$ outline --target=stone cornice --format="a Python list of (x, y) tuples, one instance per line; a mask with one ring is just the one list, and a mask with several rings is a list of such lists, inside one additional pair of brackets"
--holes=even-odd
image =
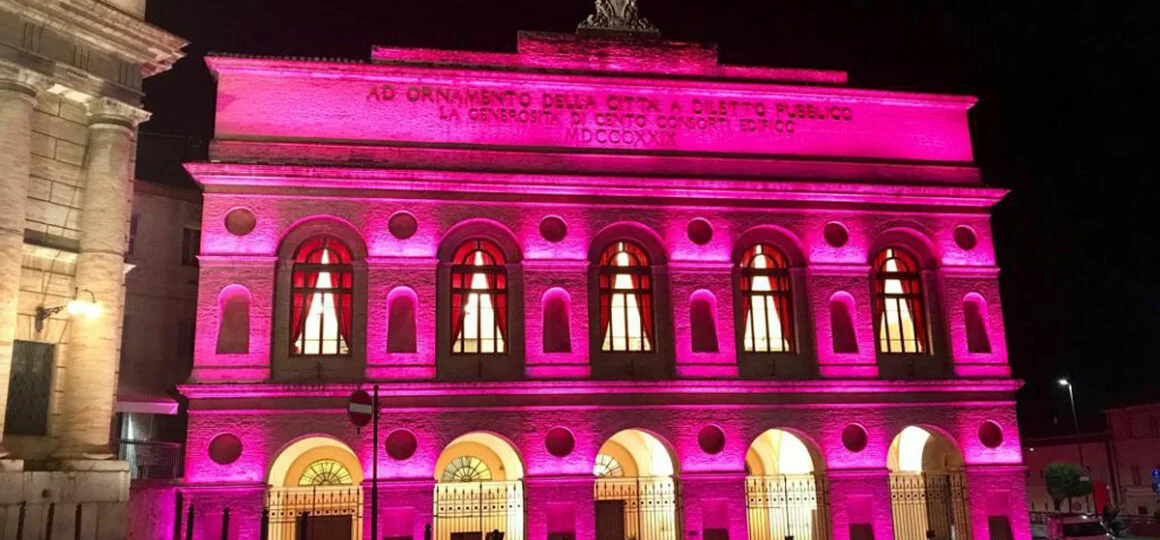
[(140, 108), (120, 101), (105, 97), (101, 97), (90, 101), (85, 105), (89, 116), (89, 124), (113, 124), (135, 129), (138, 124), (149, 119), (151, 113)]
[(525, 173), (387, 168), (366, 168), (343, 166), (279, 165), (242, 163), (185, 163), (186, 169), (209, 194), (242, 190), (251, 193), (258, 188), (287, 197), (338, 196), (340, 192), (405, 192), (410, 197), (440, 198), (449, 193), (487, 194), (496, 197), (568, 197), (662, 199), (697, 200), (699, 205), (706, 206), (714, 203), (727, 207), (743, 204), (853, 203), (924, 208), (950, 207), (962, 209), (988, 208), (1003, 198), (1007, 190), (978, 186), (941, 186), (743, 179), (716, 180), (705, 183), (706, 178), (686, 177), (652, 178), (640, 175), (586, 175), (551, 173)]
[(185, 54), (181, 50), (188, 42), (154, 26), (135, 16), (96, 0), (0, 0), (0, 9), (11, 11), (55, 29), (66, 35), (75, 37), (97, 48), (131, 60), (141, 67), (143, 76), (147, 77), (167, 70)]
[(32, 70), (0, 60), (0, 90), (16, 90), (25, 93), (34, 98), (41, 92), (49, 88), (50, 82), (46, 77)]
[[(883, 401), (891, 395), (920, 393), (939, 394), (971, 393), (1000, 395), (1002, 400), (1022, 386), (1022, 381), (1008, 378), (972, 379), (963, 378), (934, 380), (823, 379), (813, 380), (709, 380), (687, 379), (666, 381), (542, 380), (491, 382), (384, 381), (379, 383), (385, 395), (415, 397), (442, 397), (453, 395), (514, 396), (560, 395), (671, 394), (716, 394), (769, 396), (779, 394), (858, 394), (882, 396)], [(185, 397), (195, 399), (276, 398), (346, 398), (353, 391), (366, 385), (358, 383), (265, 383), (194, 383), (179, 385), (178, 390)]]

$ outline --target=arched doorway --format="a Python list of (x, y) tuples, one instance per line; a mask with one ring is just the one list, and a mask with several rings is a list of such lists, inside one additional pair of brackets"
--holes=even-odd
[(791, 432), (772, 428), (758, 436), (751, 445), (746, 455), (746, 489), (749, 539), (754, 540), (781, 540), (791, 537), (797, 540), (828, 540), (830, 533), (824, 478), (819, 469), (825, 465), (816, 449)]
[(483, 540), (485, 536), (497, 531), (503, 534), (503, 540), (522, 540), (524, 536), (524, 497), (522, 481), (524, 474), (522, 463), (513, 446), (505, 440), (495, 435), (482, 432), (473, 432), (459, 437), (451, 442), (442, 452), (436, 466), (434, 504), (434, 540)]
[(961, 453), (949, 439), (935, 431), (915, 426), (908, 426), (895, 437), (889, 450), (888, 460), (892, 514), (896, 540), (964, 540), (970, 537), (970, 533)]
[(676, 479), (675, 459), (668, 447), (656, 437), (643, 430), (624, 430), (612, 436), (600, 449), (594, 465), (595, 485), (596, 540), (624, 540), (628, 538), (639, 540), (675, 540), (682, 538), (679, 508), (679, 485)]
[(348, 446), (330, 437), (313, 436), (298, 440), (281, 451), (272, 466), (269, 474), (264, 517), (269, 540), (358, 540), (362, 538), (362, 488), (363, 474), (359, 461)]

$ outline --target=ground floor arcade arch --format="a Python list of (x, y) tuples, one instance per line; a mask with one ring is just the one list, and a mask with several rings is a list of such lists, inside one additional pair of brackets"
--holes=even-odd
[(493, 434), (482, 432), (472, 432), (456, 438), (445, 447), (438, 460), (435, 471), (434, 516), (434, 540), (481, 540), (491, 533), (500, 532), (504, 540), (522, 540), (525, 536), (524, 514), (523, 465), (517, 452), (509, 442)]
[(749, 538), (753, 540), (779, 540), (789, 537), (805, 540), (824, 540), (831, 538), (822, 470), (824, 462), (816, 448), (791, 432), (773, 428), (758, 436), (749, 447), (746, 456), (746, 496)]
[(887, 460), (890, 473), (890, 489), (893, 523), (896, 540), (962, 540), (970, 537), (970, 528), (962, 455), (958, 448), (945, 436), (935, 430), (916, 426), (908, 426), (895, 437), (890, 447)]
[(657, 437), (645, 431), (632, 429), (619, 432), (607, 440), (600, 448), (594, 464), (595, 488), (596, 540), (623, 540), (630, 537), (639, 540), (676, 540), (681, 537), (681, 518), (679, 514), (679, 484), (677, 480), (677, 462), (671, 449)]
[(298, 440), (284, 448), (273, 462), (267, 479), (266, 510), (264, 517), (270, 540), (358, 540), (362, 538), (362, 490), (363, 472), (358, 459), (348, 446), (333, 438), (321, 436), (313, 436)]

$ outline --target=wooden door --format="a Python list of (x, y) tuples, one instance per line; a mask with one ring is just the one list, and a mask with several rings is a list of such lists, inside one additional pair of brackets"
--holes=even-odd
[(625, 515), (625, 501), (619, 500), (601, 500), (595, 502), (596, 518), (596, 540), (624, 540), (626, 532)]

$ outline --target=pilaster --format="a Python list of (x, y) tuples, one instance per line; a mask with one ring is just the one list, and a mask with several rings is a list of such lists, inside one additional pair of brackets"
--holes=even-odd
[[(879, 374), (873, 331), (872, 301), (868, 279), (869, 267), (865, 265), (835, 264), (815, 264), (810, 269), (810, 294), (812, 299), (817, 354), (820, 374), (824, 377), (847, 378), (876, 378)], [(841, 309), (839, 303), (845, 305), (853, 335), (853, 340), (835, 336), (835, 332), (841, 333), (843, 329), (837, 327), (843, 314), (834, 314), (835, 309)], [(839, 343), (845, 345), (846, 350), (835, 345)]]
[[(743, 472), (735, 473), (688, 473), (680, 475), (678, 504), (681, 509), (679, 519), (683, 519), (683, 530), (686, 537), (711, 538), (747, 538), (748, 515), (747, 510), (746, 480)], [(727, 536), (722, 536), (722, 531), (727, 532)]]
[[(424, 538), (425, 528), (429, 525), (434, 526), (433, 517), (435, 481), (431, 480), (380, 480), (378, 492), (379, 504), (378, 526), (380, 538)], [(370, 538), (370, 526), (372, 521), (371, 498), (371, 482), (368, 480), (363, 482), (363, 530), (364, 538)]]
[(64, 399), (60, 430), (61, 444), (55, 456), (64, 459), (111, 459), (109, 440), (115, 392), (124, 291), (124, 257), (131, 206), (132, 165), (137, 124), (148, 118), (148, 113), (131, 105), (101, 97), (88, 103), (89, 122), (88, 147), (84, 163), (86, 182), (81, 221), (80, 251), (77, 258), (75, 283), (80, 295), (89, 295), (101, 308), (100, 315), (91, 317), (74, 317), (70, 325), (69, 346), (64, 368)]
[(527, 539), (532, 540), (541, 540), (564, 537), (572, 533), (571, 539), (593, 538), (595, 534), (595, 516), (594, 489), (595, 477), (589, 474), (570, 476), (551, 476), (529, 477), (525, 479), (526, 519)]
[(971, 525), (971, 535), (974, 540), (987, 540), (991, 538), (1003, 538), (999, 531), (991, 531), (992, 527), (1010, 526), (1011, 536), (1014, 540), (1031, 540), (1029, 517), (1026, 500), (1026, 467), (1019, 464), (1009, 465), (966, 465), (965, 470), (969, 514)]
[(831, 469), (826, 471), (827, 497), (830, 513), (833, 540), (886, 540), (894, 538), (890, 488), (889, 481), (889, 470), (884, 469)]

